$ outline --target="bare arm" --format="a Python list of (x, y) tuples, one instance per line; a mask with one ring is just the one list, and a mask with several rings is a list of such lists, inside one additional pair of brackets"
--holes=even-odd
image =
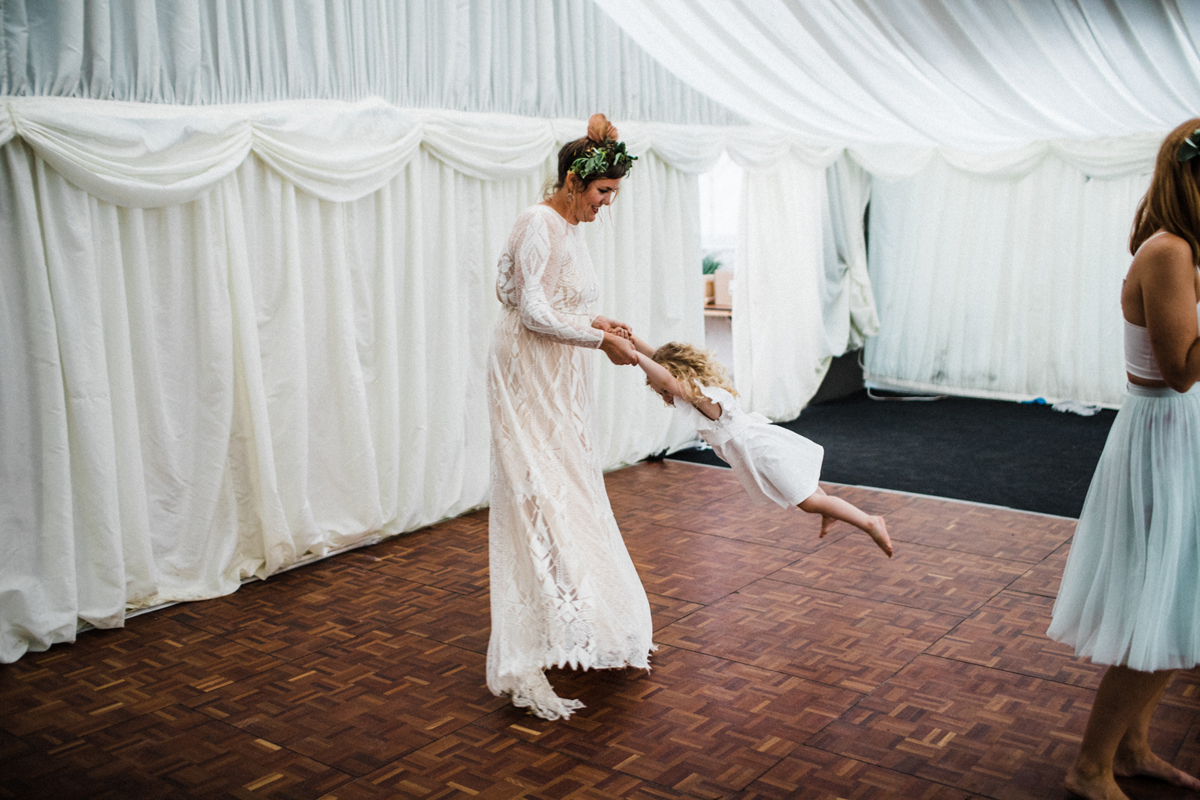
[(598, 315), (592, 321), (592, 327), (603, 332), (604, 337), (601, 348), (613, 363), (619, 365), (633, 365), (637, 363), (636, 354), (632, 340), (632, 329), (626, 324)]
[(630, 340), (633, 344), (637, 352), (651, 359), (655, 351), (651, 346), (635, 334), (630, 333)]
[(667, 370), (662, 366), (654, 361), (639, 348), (637, 357), (639, 365), (646, 374), (652, 387), (658, 392), (665, 391), (676, 397), (683, 397), (678, 380)]
[(722, 412), (721, 405), (702, 395), (699, 401), (688, 401), (682, 390), (679, 382), (666, 368), (655, 362), (639, 348), (637, 355), (638, 364), (646, 374), (653, 389), (659, 393), (665, 392), (673, 398), (679, 398), (689, 402), (708, 418), (714, 420), (718, 418)]
[(607, 355), (611, 362), (617, 365), (632, 365), (638, 363), (638, 357), (630, 341), (614, 332), (604, 331), (600, 349)]
[[(1142, 311), (1156, 361), (1167, 385), (1176, 391), (1185, 392), (1200, 378), (1200, 328), (1197, 321), (1197, 277), (1190, 248), (1185, 241), (1168, 234), (1148, 243), (1139, 251), (1130, 270), (1134, 293), (1140, 292)], [(1126, 313), (1127, 318), (1138, 315)]]

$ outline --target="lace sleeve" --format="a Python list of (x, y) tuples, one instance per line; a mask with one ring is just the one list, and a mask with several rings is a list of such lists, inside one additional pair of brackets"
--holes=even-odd
[(547, 298), (543, 282), (552, 253), (551, 232), (546, 219), (539, 214), (533, 214), (518, 241), (510, 245), (511, 265), (505, 263), (501, 268), (511, 268), (510, 295), (514, 298), (523, 323), (529, 330), (564, 344), (597, 348), (603, 343), (603, 332), (590, 326), (590, 319), (579, 318), (580, 322), (574, 322), (554, 308)]

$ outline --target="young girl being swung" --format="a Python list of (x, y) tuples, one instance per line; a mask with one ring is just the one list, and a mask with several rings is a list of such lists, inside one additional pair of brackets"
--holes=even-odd
[(709, 352), (684, 343), (671, 342), (653, 351), (640, 337), (631, 337), (648, 383), (665, 402), (683, 412), (720, 457), (729, 463), (745, 490), (755, 499), (768, 499), (784, 507), (796, 505), (803, 511), (822, 515), (820, 539), (827, 534), (834, 520), (842, 520), (864, 531), (890, 558), (894, 550), (882, 516), (870, 516), (843, 499), (826, 494), (818, 484), (824, 448), (797, 434), (774, 424), (761, 414), (748, 414), (739, 407), (724, 367)]

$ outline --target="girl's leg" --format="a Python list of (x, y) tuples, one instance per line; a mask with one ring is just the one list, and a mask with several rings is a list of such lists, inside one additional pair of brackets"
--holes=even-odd
[(1175, 671), (1141, 672), (1118, 665), (1108, 668), (1098, 690), (1079, 754), (1066, 776), (1065, 785), (1068, 790), (1089, 800), (1124, 800), (1126, 796), (1115, 783), (1114, 774), (1153, 777), (1175, 785), (1200, 790), (1200, 780), (1174, 767), (1151, 752), (1147, 739), (1150, 717)]
[(872, 539), (890, 558), (893, 554), (893, 550), (883, 517), (867, 515), (859, 509), (843, 499), (829, 495), (819, 488), (797, 507), (808, 513), (816, 513), (822, 515), (821, 539), (827, 534), (833, 520), (840, 520), (855, 526), (867, 533)]

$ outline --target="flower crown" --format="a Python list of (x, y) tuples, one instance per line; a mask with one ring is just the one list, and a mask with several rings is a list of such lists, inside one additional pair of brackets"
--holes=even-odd
[(590, 143), (583, 155), (572, 162), (570, 169), (581, 182), (586, 182), (590, 176), (604, 174), (617, 165), (624, 164), (627, 172), (632, 168), (632, 162), (638, 158), (628, 154), (624, 143), (617, 141), (619, 135), (616, 127), (611, 124), (602, 113), (592, 114), (588, 121), (587, 138)]
[(571, 165), (570, 169), (580, 181), (586, 183), (590, 176), (606, 174), (613, 166), (624, 164), (627, 172), (632, 168), (632, 162), (638, 160), (636, 156), (629, 155), (623, 142), (612, 140), (606, 140), (601, 143), (591, 145), (584, 155), (574, 160)]
[(1196, 129), (1189, 137), (1185, 138), (1181, 144), (1177, 153), (1177, 160), (1180, 162), (1186, 162), (1200, 156), (1200, 129)]

